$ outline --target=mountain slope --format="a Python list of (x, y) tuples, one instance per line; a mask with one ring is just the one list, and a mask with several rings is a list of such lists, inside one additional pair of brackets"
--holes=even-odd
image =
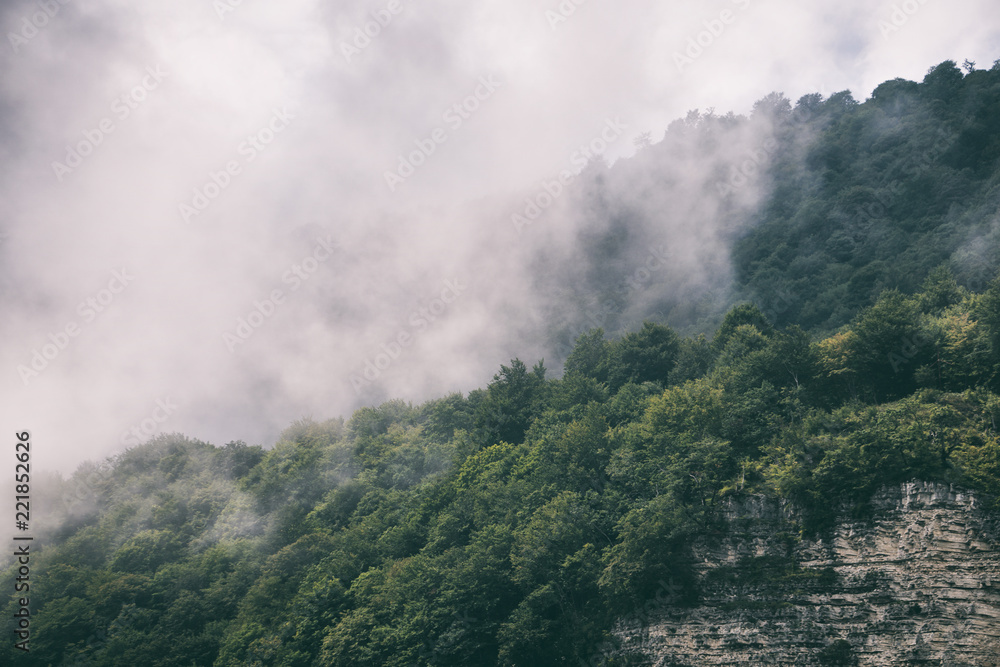
[[(705, 578), (698, 545), (727, 531), (727, 511), (754, 497), (799, 508), (784, 537), (790, 550), (838, 534), (845, 506), (860, 523), (878, 506), (878, 491), (919, 480), (970, 489), (987, 509), (1000, 497), (1000, 280), (993, 278), (997, 246), (991, 236), (996, 159), (994, 97), (1000, 89), (1000, 69), (963, 75), (948, 62), (932, 70), (923, 83), (887, 82), (862, 106), (843, 95), (802, 98), (795, 111), (780, 95), (763, 99), (750, 119), (694, 115), (670, 128), (666, 139), (608, 171), (594, 165), (573, 202), (597, 197), (607, 205), (582, 248), (591, 255), (574, 273), (555, 273), (550, 286), (600, 303), (599, 264), (609, 259), (605, 290), (615, 292), (630, 270), (622, 257), (649, 243), (659, 201), (627, 200), (624, 184), (654, 163), (722, 137), (766, 140), (759, 186), (740, 188), (723, 160), (698, 176), (718, 194), (717, 248), (735, 240), (737, 291), (699, 304), (700, 277), (672, 296), (676, 267), (646, 281), (600, 313), (611, 327), (647, 307), (666, 305), (691, 328), (711, 328), (712, 337), (684, 336), (652, 320), (609, 339), (599, 327), (574, 337), (561, 379), (515, 359), (500, 368), (487, 388), (414, 406), (399, 400), (359, 410), (350, 419), (295, 423), (269, 451), (236, 442), (220, 448), (177, 435), (161, 436), (48, 488), (64, 510), (32, 559), (32, 653), (15, 657), (24, 664), (273, 665), (531, 665), (625, 663), (632, 659), (614, 648), (616, 622), (653, 601), (681, 617), (718, 592)], [(554, 313), (553, 328), (565, 334), (589, 318), (587, 309)], [(860, 229), (858, 215), (892, 192), (877, 220)], [(7, 600), (6, 628), (13, 633), (17, 599)], [(664, 174), (650, 166), (641, 193)], [(737, 587), (729, 591), (740, 604), (754, 601)], [(949, 145), (937, 145), (939, 126), (949, 132)], [(12, 662), (15, 648), (5, 643), (0, 658)], [(723, 309), (742, 295), (758, 299)], [(830, 661), (845, 645), (830, 643)], [(917, 174), (903, 168), (929, 161)]]

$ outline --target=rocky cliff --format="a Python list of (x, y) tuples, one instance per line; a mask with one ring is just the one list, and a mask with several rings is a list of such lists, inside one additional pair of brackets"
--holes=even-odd
[(872, 499), (870, 515), (863, 520), (841, 520), (826, 539), (799, 539), (799, 516), (791, 505), (756, 496), (730, 502), (725, 511), (727, 530), (695, 547), (700, 596), (695, 607), (667, 603), (651, 605), (635, 618), (619, 623), (618, 635), (630, 655), (641, 655), (657, 666), (752, 665), (922, 665), (1000, 667), (1000, 520), (982, 507), (973, 496), (943, 484), (913, 483), (881, 491)]

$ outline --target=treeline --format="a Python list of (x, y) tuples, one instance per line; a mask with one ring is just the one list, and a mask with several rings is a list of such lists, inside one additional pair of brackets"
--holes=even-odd
[(935, 268), (945, 264), (963, 287), (981, 293), (1000, 268), (1000, 230), (995, 217), (1000, 205), (1000, 62), (987, 69), (946, 61), (931, 68), (921, 82), (894, 79), (878, 86), (867, 101), (859, 103), (849, 91), (804, 95), (795, 102), (776, 92), (759, 100), (748, 115), (694, 110), (670, 124), (662, 140), (653, 144), (644, 136), (636, 154), (609, 167), (593, 162), (563, 198), (580, 234), (573, 252), (539, 251), (538, 263), (546, 268), (533, 278), (554, 300), (544, 313), (549, 335), (561, 363), (579, 333), (597, 325), (616, 335), (639, 328), (644, 318), (670, 323), (683, 333), (713, 332), (734, 302), (756, 302), (776, 327), (797, 324), (812, 333), (829, 334), (849, 322), (888, 288), (912, 294)]
[(1000, 494), (1000, 396), (1000, 280), (982, 294), (969, 293), (941, 268), (912, 296), (889, 290), (838, 334), (815, 341), (797, 327), (777, 328), (752, 304), (731, 309), (713, 338), (679, 338), (670, 328), (648, 322), (641, 330), (609, 342), (598, 329), (580, 337), (560, 379), (549, 379), (541, 362), (530, 368), (515, 358), (485, 389), (412, 406), (399, 401), (359, 410), (347, 421), (295, 423), (270, 452), (233, 442), (221, 449), (179, 436), (162, 436), (118, 456), (103, 475), (82, 469), (67, 490), (89, 477), (93, 497), (33, 563), (31, 664), (160, 665), (512, 665), (615, 664), (604, 642), (616, 617), (636, 613), (654, 593), (674, 605), (691, 604), (699, 594), (687, 551), (692, 538), (715, 530), (719, 505), (728, 495), (753, 492), (789, 497), (807, 509), (806, 533), (828, 528), (838, 502), (860, 509), (878, 486), (916, 479), (949, 481), (990, 494)]
[[(684, 332), (712, 332), (734, 301), (756, 302), (776, 326), (798, 325), (811, 332), (829, 333), (848, 323), (887, 288), (913, 294), (933, 269), (946, 264), (962, 286), (981, 293), (1000, 268), (1000, 231), (995, 214), (1000, 207), (1000, 61), (986, 70), (946, 61), (931, 68), (921, 82), (894, 79), (878, 86), (867, 101), (860, 102), (847, 90), (826, 97), (814, 92), (793, 101), (776, 92), (759, 100), (748, 115), (694, 110), (670, 124), (662, 140), (607, 168), (597, 164), (583, 173), (568, 195), (579, 228), (578, 249), (560, 264), (556, 251), (539, 255), (547, 271), (535, 279), (572, 308), (552, 307), (549, 320), (563, 360), (577, 334), (595, 325), (617, 334), (634, 329), (653, 314)], [(669, 256), (656, 270), (646, 272), (646, 260)]]
[[(32, 653), (16, 655), (12, 640), (0, 644), (2, 664), (361, 666), (627, 664), (608, 644), (616, 617), (644, 616), (652, 598), (657, 607), (692, 604), (700, 594), (690, 563), (691, 540), (717, 531), (721, 506), (733, 494), (760, 493), (791, 499), (804, 509), (803, 535), (827, 531), (839, 509), (860, 513), (877, 487), (915, 479), (950, 482), (981, 492), (985, 502), (1000, 495), (1000, 282), (997, 275), (998, 157), (1000, 153), (1000, 67), (963, 73), (951, 62), (932, 68), (923, 82), (887, 81), (862, 105), (846, 94), (804, 97), (794, 108), (780, 96), (768, 96), (755, 109), (779, 120), (768, 173), (775, 189), (736, 248), (737, 279), (746, 301), (730, 309), (710, 336), (683, 336), (654, 321), (611, 339), (599, 328), (577, 336), (558, 379), (515, 358), (483, 389), (413, 405), (399, 401), (359, 410), (348, 420), (293, 423), (270, 450), (235, 442), (219, 448), (178, 435), (161, 436), (99, 464), (86, 465), (53, 494), (65, 500), (66, 517), (31, 560)], [(712, 126), (740, 120), (696, 114), (667, 132), (712, 134)], [(5, 599), (4, 632), (12, 638), (16, 599)], [(660, 143), (639, 153), (655, 157)]]
[(977, 69), (966, 60), (965, 73), (951, 60), (931, 68), (921, 83), (896, 78), (877, 86), (868, 102), (858, 103), (847, 90), (824, 99), (819, 94), (804, 95), (793, 108), (785, 101), (771, 99), (770, 111), (778, 120), (778, 142), (769, 174), (774, 187), (752, 230), (736, 243), (734, 258), (738, 282), (747, 298), (759, 303), (777, 325), (798, 324), (804, 328), (831, 331), (848, 322), (887, 288), (913, 293), (932, 270), (946, 263), (962, 285), (981, 292), (998, 269), (1000, 234), (995, 215), (1000, 203), (1000, 172), (996, 169), (1000, 148), (1000, 60), (989, 69)]

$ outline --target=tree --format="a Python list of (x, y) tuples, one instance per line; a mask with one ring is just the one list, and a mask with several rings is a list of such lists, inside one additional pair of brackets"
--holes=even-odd
[[(811, 403), (821, 400), (823, 393), (815, 381), (820, 375), (820, 365), (817, 348), (813, 345), (808, 334), (798, 327), (792, 327), (765, 337), (753, 325), (740, 325), (734, 332), (718, 359), (715, 375), (734, 396), (733, 401), (741, 402), (744, 395), (757, 395), (764, 385), (770, 387), (774, 395), (796, 396)], [(767, 411), (773, 410), (776, 405), (771, 405)]]
[(958, 304), (966, 295), (966, 291), (960, 287), (951, 271), (946, 265), (942, 265), (932, 271), (925, 280), (917, 297), (918, 306), (922, 312), (938, 314), (950, 306)]
[(933, 387), (950, 391), (961, 391), (970, 387), (985, 386), (993, 379), (994, 369), (991, 358), (992, 347), (986, 328), (971, 318), (970, 314), (960, 308), (950, 308), (939, 316), (931, 320), (923, 331), (924, 338), (930, 341), (931, 354), (924, 365), (916, 369), (915, 378), (921, 386)]
[(804, 95), (797, 100), (792, 116), (792, 118), (801, 122), (810, 119), (819, 112), (823, 101), (823, 96), (819, 93), (813, 93)]
[(791, 104), (789, 99), (782, 93), (776, 92), (772, 92), (754, 103), (751, 114), (751, 118), (759, 118), (763, 117), (772, 122), (779, 122), (784, 120), (791, 114)]
[(228, 477), (235, 479), (241, 479), (262, 460), (265, 455), (263, 448), (259, 446), (248, 446), (244, 441), (231, 441), (218, 451), (216, 457), (220, 471)]
[(856, 399), (859, 395), (859, 378), (858, 373), (852, 362), (852, 351), (856, 345), (854, 331), (847, 330), (840, 332), (821, 341), (817, 345), (817, 353), (819, 369), (824, 376), (826, 381), (827, 394), (831, 397), (833, 403), (838, 404), (848, 399)]
[(988, 338), (990, 346), (989, 350), (990, 362), (993, 369), (994, 387), (997, 387), (996, 383), (1000, 376), (1000, 275), (992, 281), (988, 288), (973, 305), (972, 314), (977, 320), (983, 324), (985, 329), (984, 333)]
[(674, 331), (669, 327), (645, 321), (642, 328), (639, 332), (631, 332), (611, 344), (608, 356), (608, 381), (612, 388), (616, 390), (627, 382), (658, 382), (664, 385), (676, 362), (680, 346), (680, 340)]
[(875, 88), (872, 94), (872, 99), (875, 104), (884, 107), (906, 101), (916, 95), (919, 88), (919, 84), (915, 82), (900, 78), (897, 78), (892, 80), (884, 82)]
[(178, 557), (183, 546), (174, 534), (160, 530), (146, 530), (136, 535), (118, 549), (110, 566), (111, 571), (152, 574), (160, 567)]
[(676, 362), (668, 377), (668, 385), (682, 384), (689, 380), (695, 380), (707, 374), (714, 360), (714, 355), (711, 346), (703, 333), (695, 338), (685, 338), (681, 339)]
[(823, 111), (836, 119), (841, 117), (847, 113), (852, 111), (859, 105), (849, 90), (844, 90), (833, 94), (824, 102)]
[(851, 328), (853, 334), (849, 351), (848, 365), (855, 373), (860, 386), (871, 398), (880, 401), (906, 395), (914, 390), (914, 370), (929, 358), (928, 339), (921, 333), (919, 314), (914, 300), (906, 297), (897, 290), (890, 290), (883, 293), (874, 305), (859, 314)]
[(438, 441), (447, 441), (454, 437), (456, 430), (471, 430), (473, 426), (474, 405), (459, 393), (454, 393), (444, 398), (429, 401), (420, 408), (424, 416), (423, 428), (426, 435)]
[(534, 417), (541, 413), (541, 400), (544, 389), (545, 368), (541, 361), (536, 364), (530, 372), (522, 361), (516, 358), (511, 361), (511, 366), (501, 365), (501, 371), (495, 375), (487, 390), (487, 395), (476, 411), (474, 422), (475, 429), (482, 439), (482, 445), (487, 446), (496, 442), (521, 443), (525, 433)]
[(733, 307), (725, 316), (712, 341), (712, 348), (717, 353), (721, 352), (734, 334), (737, 328), (743, 325), (751, 325), (764, 336), (770, 335), (773, 331), (773, 327), (764, 314), (756, 304), (744, 303)]
[(605, 338), (603, 329), (595, 328), (579, 336), (576, 340), (574, 348), (565, 361), (564, 370), (567, 375), (578, 374), (595, 379), (602, 382), (607, 380), (607, 362), (610, 346)]
[(651, 133), (646, 131), (634, 138), (633, 144), (638, 152), (649, 148), (652, 144)]
[(922, 83), (922, 92), (930, 99), (943, 101), (947, 103), (953, 101), (962, 84), (963, 76), (957, 65), (954, 61), (949, 60), (930, 68)]

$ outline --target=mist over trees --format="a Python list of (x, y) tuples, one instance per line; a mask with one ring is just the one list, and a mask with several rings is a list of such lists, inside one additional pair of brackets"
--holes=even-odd
[[(916, 479), (956, 483), (992, 500), (1000, 496), (1000, 289), (997, 224), (1000, 141), (1000, 67), (963, 72), (950, 60), (931, 69), (922, 82), (888, 81), (861, 104), (847, 92), (790, 101), (776, 94), (761, 99), (749, 117), (695, 112), (671, 125), (664, 138), (610, 169), (594, 163), (566, 203), (592, 215), (574, 257), (551, 258), (546, 286), (564, 300), (550, 312), (552, 336), (570, 339), (560, 377), (537, 360), (503, 363), (487, 387), (414, 405), (399, 399), (359, 410), (348, 419), (296, 421), (269, 450), (235, 441), (221, 448), (177, 434), (157, 437), (58, 483), (64, 513), (32, 562), (32, 653), (15, 656), (10, 641), (0, 647), (4, 664), (185, 665), (533, 665), (626, 663), (606, 650), (615, 619), (641, 613), (653, 598), (661, 608), (690, 605), (699, 598), (689, 550), (692, 539), (715, 528), (725, 499), (752, 492), (790, 499), (806, 510), (802, 535), (824, 534), (842, 506), (860, 511), (878, 487)], [(693, 259), (644, 263), (661, 235), (671, 257), (685, 258), (686, 248), (669, 249), (670, 230), (695, 213), (720, 220)], [(681, 168), (726, 140), (747, 142), (742, 162), (708, 161), (696, 176)], [(671, 208), (669, 194), (693, 181), (712, 192), (698, 211)], [(10, 635), (15, 600), (7, 598), (3, 625)], [(708, 256), (734, 242), (731, 274), (728, 255)]]
[[(561, 332), (567, 353), (575, 336), (597, 326), (619, 335), (638, 328), (650, 316), (681, 331), (711, 333), (730, 306), (745, 301), (756, 303), (776, 325), (798, 324), (809, 330), (830, 332), (845, 324), (887, 288), (913, 293), (932, 270), (946, 264), (961, 285), (980, 292), (997, 271), (996, 169), (1000, 67), (963, 73), (952, 60), (931, 68), (921, 83), (897, 79), (880, 84), (863, 104), (846, 91), (830, 95), (808, 94), (793, 103), (777, 92), (760, 99), (749, 116), (693, 111), (670, 125), (663, 139), (610, 169), (594, 166), (569, 209), (586, 218), (578, 253), (548, 273), (561, 302), (573, 303), (570, 309), (553, 306), (551, 322), (567, 321)], [(651, 248), (658, 247), (671, 259), (656, 270), (643, 270)]]

